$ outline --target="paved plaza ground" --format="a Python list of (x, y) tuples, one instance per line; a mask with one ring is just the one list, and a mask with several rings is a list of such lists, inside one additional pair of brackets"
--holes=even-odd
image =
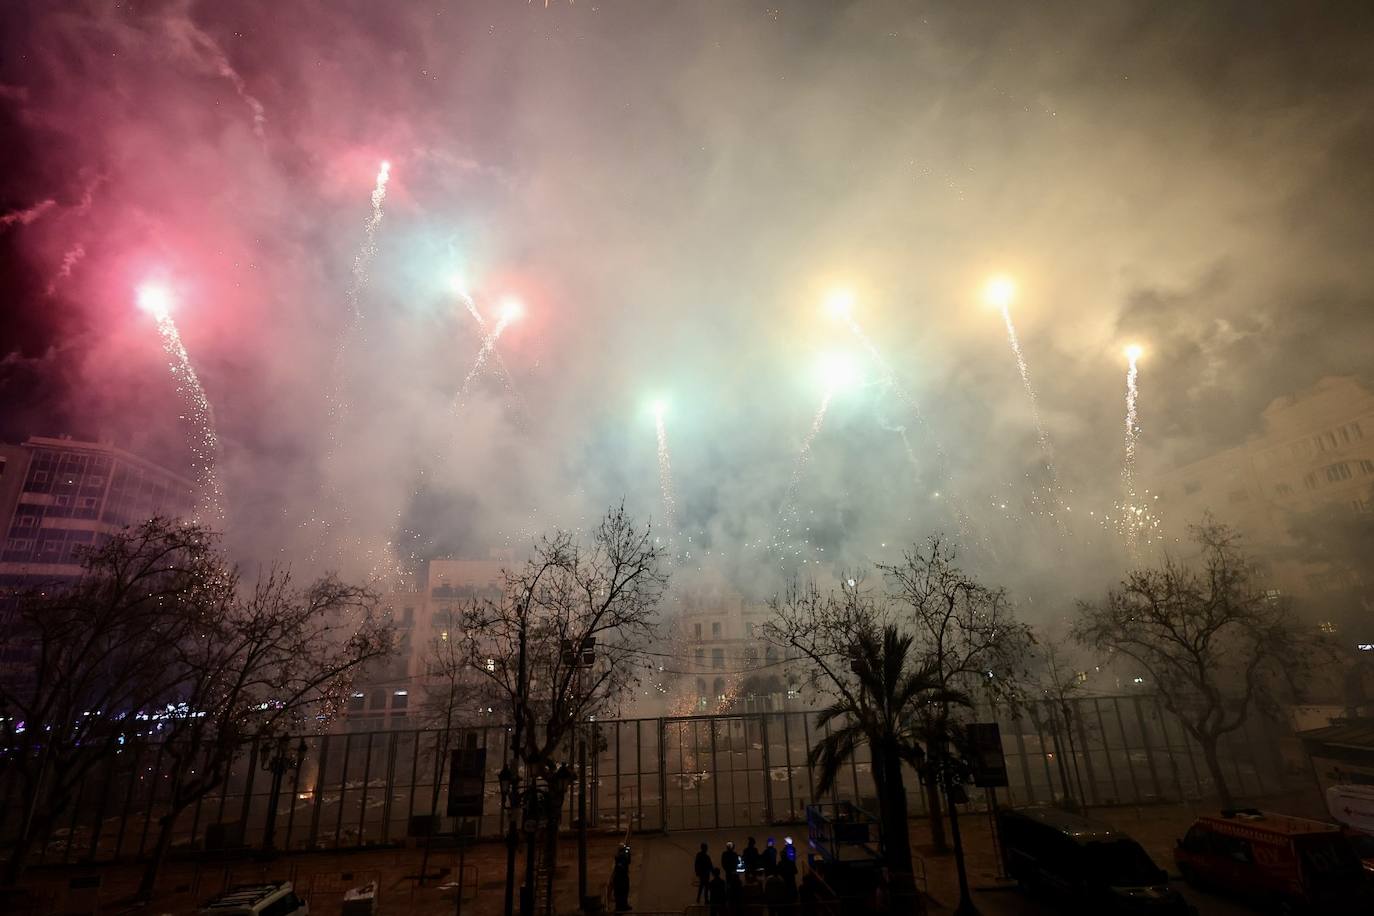
[[(29, 911), (45, 913), (105, 913), (188, 914), (226, 884), (270, 878), (292, 878), (310, 901), (314, 916), (336, 916), (346, 889), (371, 882), (378, 884), (378, 913), (432, 916), (456, 913), (457, 850), (449, 848), (431, 850), (429, 879), (422, 885), (418, 879), (422, 850), (415, 847), (340, 853), (296, 854), (263, 864), (250, 858), (207, 864), (172, 863), (164, 870), (153, 904), (133, 909), (127, 902), (137, 883), (139, 872), (132, 864), (99, 868), (31, 869), (24, 884), (32, 891)], [(700, 842), (707, 842), (716, 858), (729, 840), (740, 849), (751, 832), (762, 845), (769, 835), (779, 840), (790, 831), (804, 847), (804, 825), (746, 830), (685, 831), (632, 836), (633, 861), (631, 899), (636, 913), (683, 914), (694, 902), (695, 892), (690, 865)], [(1029, 899), (999, 877), (988, 814), (973, 811), (962, 818), (969, 876), (978, 910), (988, 914), (1050, 914), (1057, 911), (1053, 904)], [(1089, 813), (1138, 839), (1159, 865), (1173, 872), (1172, 845), (1196, 816), (1212, 809), (1200, 804), (1102, 808)], [(465, 889), (461, 912), (470, 916), (497, 916), (502, 910), (506, 851), (498, 842), (472, 844), (465, 852)], [(932, 854), (926, 820), (911, 821), (911, 835), (932, 913), (950, 912), (959, 899), (953, 856)], [(563, 843), (554, 882), (558, 914), (576, 912), (577, 886), (576, 845), (569, 837)], [(605, 890), (619, 837), (594, 833), (589, 840), (589, 886), (595, 894)], [(1175, 882), (1203, 914), (1238, 914), (1252, 912), (1244, 906), (1187, 888), (1175, 877)], [(1292, 813), (1322, 816), (1316, 795), (1264, 800), (1261, 806)], [(99, 874), (100, 888), (71, 888), (72, 880)]]

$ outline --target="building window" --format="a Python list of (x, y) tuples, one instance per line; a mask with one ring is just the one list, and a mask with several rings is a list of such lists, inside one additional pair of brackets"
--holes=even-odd
[(408, 705), (408, 691), (404, 690), (397, 690), (393, 692), (392, 709), (405, 709)]
[(1325, 468), (1326, 477), (1329, 482), (1336, 482), (1351, 479), (1352, 473), (1348, 464), (1344, 462), (1330, 465)]
[(28, 515), (18, 516), (16, 520), (16, 527), (34, 527), (37, 523), (38, 520), (36, 516)]
[(1304, 476), (1304, 483), (1307, 489), (1314, 490), (1319, 486), (1317, 477), (1315, 472), (1310, 472)]
[(369, 708), (374, 710), (386, 708), (386, 691), (382, 688), (373, 690), (369, 699)]
[(1367, 459), (1360, 459), (1358, 463), (1361, 473), (1367, 475), (1374, 474), (1374, 461)]
[(1292, 495), (1292, 489), (1290, 485), (1286, 484), (1280, 484), (1276, 486), (1275, 491), (1276, 496), (1284, 497)]
[(695, 661), (698, 666), (704, 666), (705, 656), (705, 650), (700, 648), (695, 650)]
[(721, 634), (721, 626), (720, 622), (712, 622), (712, 638), (720, 638)]
[(404, 607), (402, 615), (402, 622), (408, 624), (414, 623), (414, 607)]
[(695, 639), (699, 642), (702, 638), (702, 627), (701, 623), (695, 623), (694, 626)]
[(48, 471), (35, 471), (32, 478), (32, 483), (46, 483), (49, 478)]
[(707, 686), (705, 680), (701, 678), (697, 678), (697, 696), (705, 698)]
[(363, 711), (365, 695), (361, 692), (354, 692), (349, 696), (348, 711)]
[(713, 648), (711, 658), (711, 667), (714, 669), (724, 669), (724, 650), (721, 648)]
[(717, 677), (714, 681), (714, 692), (717, 698), (721, 700), (725, 699), (726, 688), (724, 679)]

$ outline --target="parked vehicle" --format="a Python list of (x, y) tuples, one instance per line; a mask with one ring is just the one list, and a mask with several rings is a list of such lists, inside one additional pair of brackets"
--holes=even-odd
[(998, 834), (1005, 870), (1027, 890), (1046, 893), (1058, 898), (1068, 909), (1088, 914), (1192, 914), (1196, 912), (1168, 882), (1168, 875), (1154, 863), (1142, 847), (1129, 836), (1076, 814), (1044, 806), (1005, 810), (998, 814)]
[(1180, 873), (1190, 884), (1250, 900), (1282, 913), (1337, 914), (1370, 913), (1374, 907), (1358, 855), (1340, 827), (1319, 821), (1244, 808), (1198, 819), (1176, 846), (1175, 856)]
[(296, 895), (291, 882), (235, 885), (204, 904), (199, 911), (199, 916), (308, 916), (309, 910), (307, 902)]

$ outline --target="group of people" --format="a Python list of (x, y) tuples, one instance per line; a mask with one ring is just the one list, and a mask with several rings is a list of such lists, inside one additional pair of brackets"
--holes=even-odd
[(708, 903), (712, 916), (725, 916), (743, 908), (747, 904), (765, 904), (771, 907), (784, 907), (798, 900), (796, 850), (789, 836), (780, 852), (773, 838), (768, 838), (765, 847), (760, 850), (754, 837), (748, 837), (745, 849), (738, 853), (733, 842), (727, 842), (717, 867), (706, 843), (702, 843), (694, 861), (694, 871), (697, 881), (697, 903)]

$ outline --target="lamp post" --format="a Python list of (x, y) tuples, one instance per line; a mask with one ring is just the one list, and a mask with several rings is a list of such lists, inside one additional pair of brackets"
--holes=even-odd
[[(580, 909), (585, 912), (590, 910), (587, 891), (588, 866), (586, 792), (587, 738), (580, 715), (575, 723), (573, 736), (578, 745), (578, 896)], [(575, 707), (580, 710), (585, 706), (584, 688), (584, 673), (594, 665), (596, 637), (589, 636), (577, 641), (562, 640), (562, 659), (564, 664), (575, 671), (577, 682), (578, 702)]]
[(515, 820), (516, 801), (520, 794), (520, 782), (519, 773), (522, 736), (525, 714), (524, 703), (527, 687), (526, 676), (527, 604), (520, 616), (515, 720), (513, 724), (508, 763), (502, 769), (499, 778), (502, 788), (503, 799), (507, 801), (510, 812), (507, 834), (507, 862), (503, 912), (504, 916), (513, 916), (514, 904), (514, 889), (518, 833)]
[(284, 735), (277, 737), (272, 753), (262, 760), (262, 768), (272, 773), (272, 779), (263, 846), (263, 856), (271, 856), (275, 854), (275, 840), (276, 822), (282, 781), (286, 772), (296, 769), (300, 766), (308, 752), (308, 747), (303, 736), (293, 752), (289, 745), (289, 738)]

